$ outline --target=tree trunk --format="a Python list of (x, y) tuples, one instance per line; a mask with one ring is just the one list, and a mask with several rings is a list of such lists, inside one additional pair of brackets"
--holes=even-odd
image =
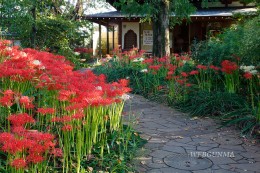
[(36, 24), (36, 1), (35, 3), (31, 10), (32, 15), (33, 19), (32, 29), (31, 36), (31, 47), (34, 48), (35, 48), (36, 42), (36, 31), (37, 33)]
[(73, 11), (72, 15), (73, 15), (72, 19), (75, 20), (81, 17), (83, 13), (83, 0), (77, 0), (77, 2), (74, 10)]
[(162, 0), (159, 5), (160, 11), (154, 18), (152, 26), (153, 26), (153, 55), (157, 57), (169, 56), (170, 54), (170, 49), (169, 30), (169, 0)]

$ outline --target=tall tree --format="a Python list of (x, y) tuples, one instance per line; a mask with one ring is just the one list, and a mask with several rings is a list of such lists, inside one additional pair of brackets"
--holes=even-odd
[(21, 39), (24, 46), (29, 47), (37, 47), (41, 48), (48, 47), (62, 47), (70, 45), (70, 41), (74, 41), (76, 38), (80, 37), (79, 27), (86, 27), (90, 26), (86, 22), (77, 20), (82, 16), (84, 11), (83, 7), (87, 8), (86, 7), (91, 5), (92, 0), (35, 0), (0, 0), (0, 13), (1, 17), (0, 22), (0, 29), (16, 35)]

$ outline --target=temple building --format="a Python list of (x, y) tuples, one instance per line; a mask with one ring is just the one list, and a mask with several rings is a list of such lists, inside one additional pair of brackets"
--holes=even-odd
[[(195, 41), (205, 40), (221, 32), (224, 28), (228, 27), (237, 20), (232, 16), (237, 13), (249, 13), (256, 12), (255, 4), (246, 4), (236, 0), (224, 0), (209, 2), (207, 8), (202, 8), (201, 0), (191, 0), (191, 1), (197, 9), (195, 13), (191, 14), (191, 22), (184, 21), (179, 25), (175, 25), (170, 31), (170, 43), (171, 53), (190, 52), (191, 44)], [(152, 25), (149, 23), (141, 23), (140, 21), (141, 17), (136, 15), (128, 16), (120, 12), (120, 8), (115, 11), (86, 15), (83, 18), (98, 24), (96, 46), (98, 54), (104, 53), (107, 54), (112, 53), (112, 50), (121, 46), (122, 50), (128, 50), (135, 47), (141, 50), (145, 50), (148, 53), (152, 51), (153, 37)], [(115, 0), (107, 0), (112, 6)], [(105, 26), (106, 29), (101, 30), (101, 26)], [(176, 17), (173, 13), (171, 17)]]

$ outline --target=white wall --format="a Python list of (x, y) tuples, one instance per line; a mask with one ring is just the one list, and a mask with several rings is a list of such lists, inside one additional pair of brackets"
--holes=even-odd
[(127, 32), (129, 30), (133, 30), (137, 35), (137, 47), (140, 48), (139, 41), (139, 23), (137, 22), (122, 22), (122, 49), (124, 49), (124, 36)]

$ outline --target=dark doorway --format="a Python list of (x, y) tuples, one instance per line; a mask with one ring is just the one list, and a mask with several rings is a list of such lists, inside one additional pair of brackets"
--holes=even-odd
[(137, 34), (132, 30), (128, 30), (128, 31), (124, 36), (124, 48), (125, 50), (129, 50), (135, 47), (137, 47)]

